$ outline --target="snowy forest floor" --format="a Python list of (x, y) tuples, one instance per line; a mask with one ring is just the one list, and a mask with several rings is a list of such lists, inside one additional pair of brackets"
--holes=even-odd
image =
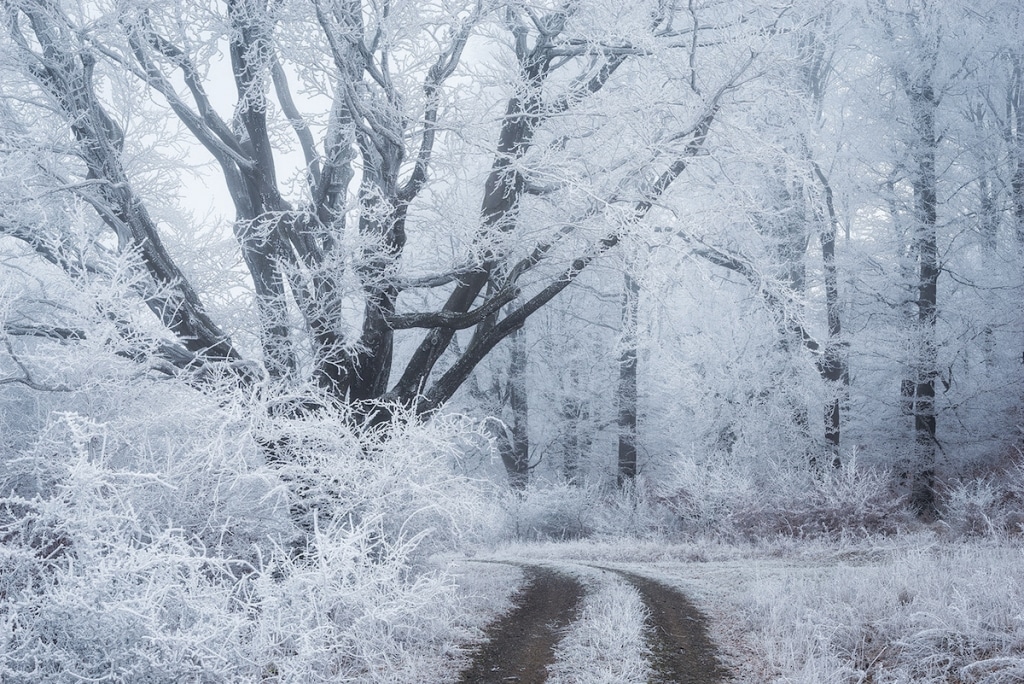
[[(573, 618), (552, 641), (553, 655), (544, 675), (508, 674), (490, 679), (483, 670), (464, 670), (461, 681), (648, 682), (954, 682), (994, 684), (1024, 680), (1024, 588), (1020, 546), (1006, 541), (949, 542), (926, 532), (866, 540), (831, 542), (787, 539), (746, 545), (711, 542), (671, 543), (622, 539), (509, 545), (477, 557), (448, 561), (464, 592), (486, 586), (502, 595), (497, 602), (477, 599), (481, 609), (501, 605), (507, 619), (518, 614), (508, 610), (538, 568), (577, 580), (587, 589), (579, 605), (567, 602)], [(666, 632), (649, 599), (652, 586), (678, 591), (676, 608), (685, 611), (688, 596), (700, 611), (689, 618), (702, 633), (701, 618), (707, 616), (707, 636), (696, 635), (689, 672), (671, 674), (666, 668), (665, 647), (655, 637)], [(517, 580), (509, 582), (509, 568), (525, 568)], [(669, 669), (685, 659), (669, 655)]]

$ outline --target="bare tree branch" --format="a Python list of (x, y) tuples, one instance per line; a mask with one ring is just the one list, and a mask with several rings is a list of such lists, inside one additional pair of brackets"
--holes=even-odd
[(59, 385), (53, 386), (44, 384), (37, 381), (33, 378), (32, 374), (15, 351), (9, 337), (5, 335), (3, 337), (3, 343), (9, 357), (22, 373), (20, 376), (16, 376), (0, 377), (0, 386), (7, 384), (21, 384), (37, 391), (56, 392), (67, 392), (73, 390), (65, 385)]
[(320, 183), (321, 173), (321, 160), (307, 122), (299, 112), (293, 101), (285, 72), (276, 56), (272, 57), (271, 72), (277, 98), (283, 112), (287, 118), (299, 140), (311, 181), (311, 186), (315, 187)]
[(29, 325), (25, 324), (4, 323), (2, 330), (5, 335), (14, 336), (37, 337), (57, 340), (76, 341), (85, 339), (86, 335), (85, 330), (38, 324)]
[(519, 293), (517, 289), (512, 287), (506, 287), (493, 295), (477, 308), (464, 313), (446, 311), (400, 314), (387, 314), (384, 319), (395, 329), (422, 328), (442, 328), (455, 330), (466, 329), (477, 324), (516, 298)]
[(426, 100), (421, 141), (413, 172), (398, 194), (399, 199), (404, 202), (409, 202), (417, 195), (426, 180), (428, 168), (436, 136), (436, 130), (439, 102), (439, 88), (456, 69), (472, 30), (481, 17), (483, 6), (483, 0), (477, 0), (474, 10), (462, 23), (454, 35), (450, 46), (439, 57), (428, 73), (423, 88)]

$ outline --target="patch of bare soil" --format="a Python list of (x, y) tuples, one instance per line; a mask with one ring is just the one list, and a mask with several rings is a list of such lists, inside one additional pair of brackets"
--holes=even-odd
[(654, 682), (689, 684), (722, 684), (730, 679), (729, 673), (719, 660), (716, 647), (707, 635), (707, 618), (680, 592), (658, 582), (633, 573), (602, 567), (621, 576), (638, 590), (651, 615), (652, 626), (648, 643), (652, 653), (651, 662)]
[(585, 591), (580, 582), (568, 575), (539, 566), (522, 565), (526, 581), (522, 591), (514, 600), (515, 608), (487, 629), (488, 641), (480, 647), (470, 667), (463, 672), (458, 681), (462, 684), (497, 683), (501, 682), (535, 684), (547, 681), (546, 669), (554, 660), (554, 649), (564, 634), (566, 628), (577, 616)]

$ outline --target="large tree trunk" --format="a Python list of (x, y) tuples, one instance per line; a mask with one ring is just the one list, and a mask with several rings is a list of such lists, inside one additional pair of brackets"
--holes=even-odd
[(917, 281), (917, 359), (915, 371), (914, 400), (915, 461), (911, 490), (911, 502), (921, 517), (929, 518), (935, 515), (934, 481), (937, 443), (936, 436), (935, 381), (938, 374), (937, 345), (936, 341), (938, 261), (937, 254), (937, 186), (935, 163), (937, 141), (935, 131), (936, 96), (930, 82), (930, 73), (906, 89), (911, 103), (915, 137), (913, 154), (916, 166), (913, 182), (915, 217), (914, 241), (918, 258)]

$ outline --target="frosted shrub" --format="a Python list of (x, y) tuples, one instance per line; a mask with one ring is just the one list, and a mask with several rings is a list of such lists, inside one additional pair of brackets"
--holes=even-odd
[(562, 483), (535, 482), (523, 492), (509, 494), (503, 499), (509, 536), (524, 540), (575, 539), (600, 535), (642, 537), (679, 535), (720, 537), (730, 540), (784, 536), (804, 538), (833, 538), (895, 533), (916, 523), (901, 498), (893, 494), (887, 473), (858, 467), (854, 462), (834, 472), (814, 475), (804, 466), (791, 466), (729, 458), (715, 453), (700, 460), (693, 457), (679, 457), (658, 477), (639, 476), (627, 489), (601, 488), (594, 485), (575, 486)]
[(288, 682), (347, 681), (418, 682), (429, 678), (428, 656), (450, 656), (455, 650), (453, 626), (459, 610), (452, 586), (441, 574), (413, 572), (408, 563), (420, 538), (386, 545), (373, 533), (374, 525), (353, 528), (334, 523), (326, 529), (318, 528), (302, 562), (280, 553), (244, 588), (249, 607), (255, 615), (250, 646), (261, 673), (275, 681)]
[(988, 536), (997, 533), (1000, 511), (998, 506), (999, 492), (995, 484), (985, 479), (958, 483), (949, 489), (943, 498), (943, 521), (954, 536)]
[(605, 488), (592, 484), (577, 485), (560, 482), (538, 481), (532, 483), (525, 491), (507, 493), (502, 500), (506, 517), (506, 534), (513, 539), (534, 541), (578, 539), (595, 536), (647, 538), (664, 534), (676, 528), (672, 513), (659, 498), (651, 485), (641, 477), (627, 488)]
[(671, 472), (663, 486), (660, 498), (664, 504), (677, 518), (680, 531), (689, 534), (717, 534), (729, 531), (731, 514), (737, 502), (756, 499), (754, 480), (750, 474), (717, 457), (713, 456), (706, 461), (700, 462), (691, 457), (680, 457), (673, 465)]
[(952, 537), (978, 537), (1000, 535), (1020, 536), (1024, 531), (1024, 466), (1014, 465), (1000, 472), (957, 481), (940, 490), (940, 503), (943, 523)]
[(0, 673), (5, 681), (73, 680), (109, 678), (118, 681), (168, 681), (176, 678), (199, 679), (207, 674), (230, 672), (238, 667), (238, 643), (234, 636), (243, 627), (244, 617), (231, 603), (234, 583), (229, 560), (206, 554), (202, 545), (168, 520), (159, 525), (139, 512), (132, 503), (145, 501), (147, 491), (174, 486), (151, 475), (113, 469), (83, 453), (70, 453), (49, 490), (29, 499), (11, 495), (2, 500), (4, 553), (0, 614), (4, 627)]
[(819, 479), (805, 472), (784, 472), (764, 482), (758, 489), (756, 497), (738, 502), (732, 514), (733, 524), (737, 532), (748, 539), (774, 535), (812, 537), (869, 536), (875, 534), (893, 534), (910, 522), (910, 516), (902, 500), (893, 494), (885, 474), (848, 467)]
[(700, 462), (692, 458), (682, 458), (675, 464), (672, 477), (668, 478), (660, 496), (664, 504), (678, 519), (680, 528), (684, 533), (735, 536), (751, 539), (780, 535), (802, 537), (884, 534), (894, 533), (910, 519), (902, 501), (892, 493), (884, 473), (863, 470), (851, 465), (816, 478), (803, 467), (789, 467), (762, 462), (757, 469), (715, 456)]
[(634, 481), (626, 486), (605, 493), (600, 499), (601, 504), (595, 524), (595, 530), (600, 536), (615, 537), (629, 537), (635, 539), (662, 539), (671, 534), (679, 532), (680, 524), (674, 512), (661, 497), (656, 484), (643, 475), (638, 475)]
[[(92, 380), (87, 389), (35, 396), (41, 418), (34, 441), (0, 455), (0, 681), (260, 681), (295, 682), (340, 681), (419, 682), (442, 676), (461, 634), (459, 606), (451, 581), (422, 562), (426, 555), (484, 536), (497, 516), (488, 505), (488, 488), (455, 473), (462, 452), (482, 439), (473, 422), (443, 415), (430, 424), (396, 423), (385, 438), (356, 433), (337, 414), (273, 422), (258, 400), (221, 391), (216, 399), (178, 382), (137, 377), (129, 384), (119, 377)], [(290, 438), (290, 460), (278, 465), (265, 463), (259, 444), (273, 429)]]
[(276, 468), (299, 495), (292, 498), (308, 533), (314, 514), (323, 522), (372, 527), (380, 540), (388, 543), (421, 536), (425, 541), (417, 547), (417, 555), (451, 549), (473, 539), (490, 525), (497, 524), (496, 516), (482, 502), (491, 494), (491, 485), (456, 475), (463, 450), (489, 443), (487, 437), (473, 421), (459, 416), (439, 416), (430, 423), (419, 423), (411, 416), (398, 416), (396, 425), (385, 434), (354, 431), (341, 415), (328, 413), (303, 420), (279, 420), (270, 425), (258, 425), (263, 440), (268, 439), (268, 428), (274, 440), (288, 444), (288, 458)]
[(521, 540), (576, 539), (589, 536), (594, 532), (599, 512), (598, 493), (594, 487), (551, 482), (534, 482), (524, 491), (507, 492), (502, 499), (502, 505), (505, 512), (507, 533), (513, 538)]

